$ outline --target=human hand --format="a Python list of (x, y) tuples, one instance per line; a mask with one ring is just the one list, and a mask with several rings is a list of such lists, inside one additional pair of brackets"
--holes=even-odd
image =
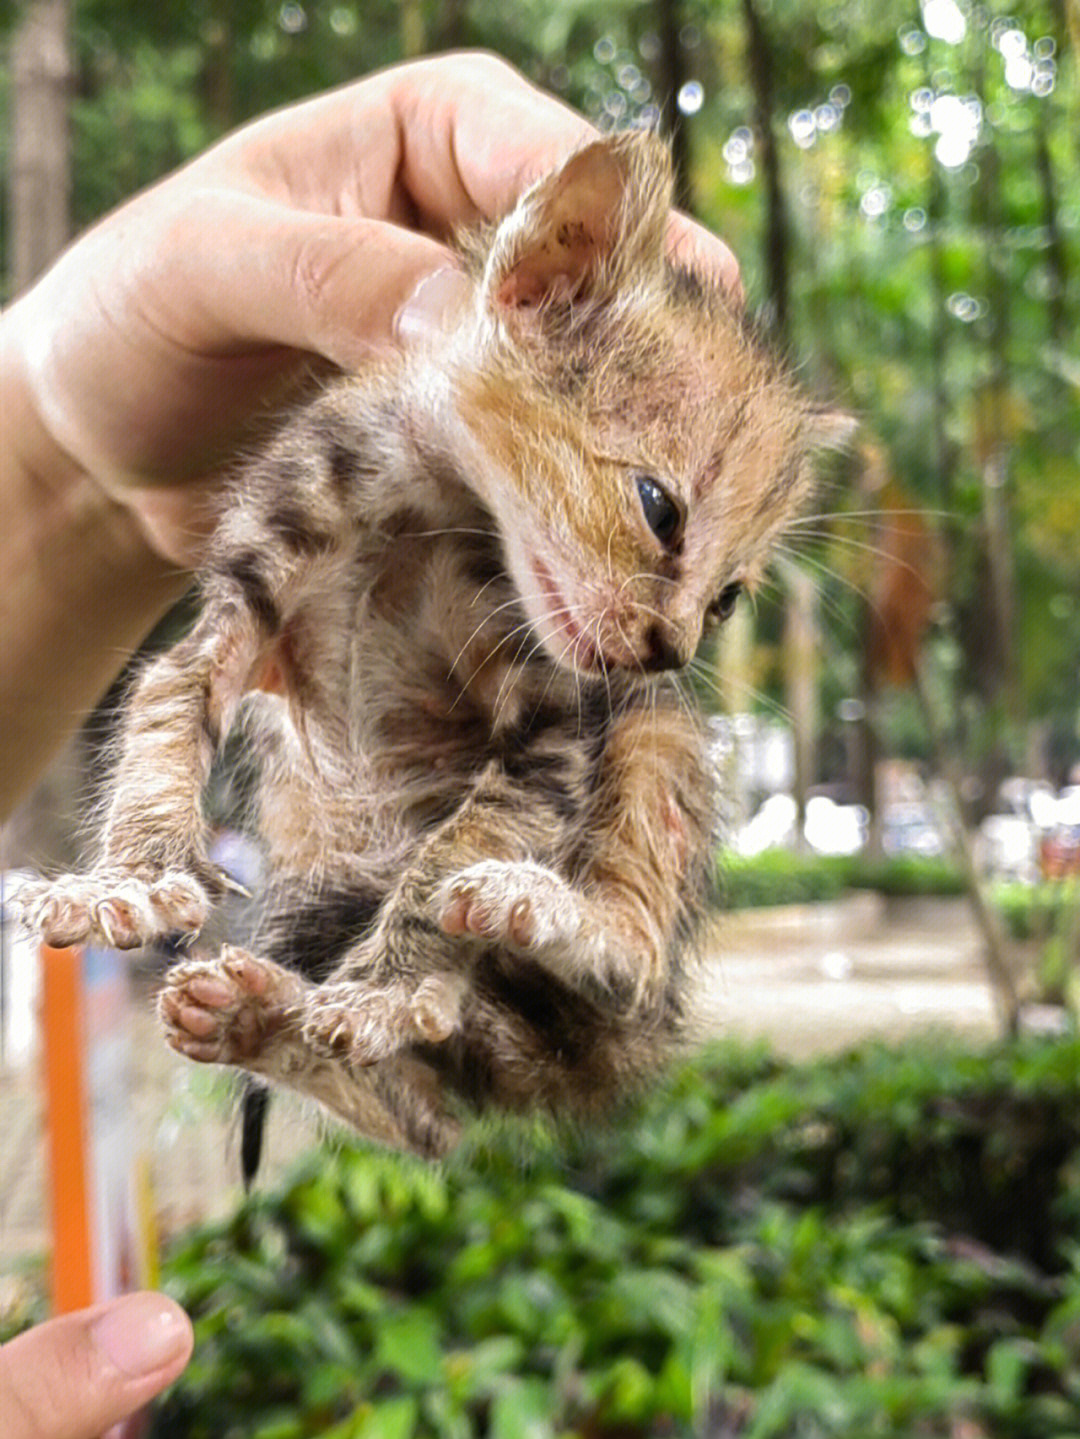
[[(8, 315), (35, 412), (44, 424), (36, 443), (57, 445), (69, 466), (92, 479), (131, 514), (156, 552), (186, 565), (196, 559), (205, 518), (203, 496), (255, 417), (285, 393), (316, 356), (347, 368), (373, 349), (435, 323), (463, 287), (445, 242), (455, 227), (505, 212), (525, 187), (593, 133), (583, 118), (535, 89), (507, 65), (489, 56), (456, 54), (394, 68), (252, 123), (120, 209), (83, 237)], [(680, 216), (673, 221), (672, 246), (735, 288), (738, 268), (724, 245)]]
[(25, 1332), (0, 1348), (0, 1433), (7, 1439), (95, 1439), (141, 1408), (180, 1374), (192, 1353), (191, 1322), (177, 1305), (158, 1293), (128, 1295), (94, 1308), (54, 1319)]

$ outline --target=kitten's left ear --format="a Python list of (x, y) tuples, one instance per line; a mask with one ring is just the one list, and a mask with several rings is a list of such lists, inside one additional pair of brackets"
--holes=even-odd
[(858, 420), (842, 411), (821, 409), (808, 411), (804, 417), (803, 434), (807, 449), (811, 451), (826, 450), (841, 451), (849, 448), (859, 427)]
[(529, 190), (497, 231), (483, 281), (487, 302), (500, 313), (537, 309), (547, 304), (579, 299), (603, 300), (613, 293), (625, 273), (659, 263), (671, 201), (671, 163), (667, 147), (651, 132), (630, 132), (594, 141), (573, 154), (560, 168)]

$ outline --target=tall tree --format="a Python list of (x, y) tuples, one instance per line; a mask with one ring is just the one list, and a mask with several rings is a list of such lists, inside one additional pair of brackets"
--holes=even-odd
[(57, 255), (70, 236), (70, 201), (71, 187), (68, 103), (71, 79), (68, 0), (32, 0), (11, 40), (11, 145), (9, 177), (9, 291), (16, 294), (27, 287)]
[[(70, 238), (71, 175), (69, 117), (71, 74), (69, 39), (69, 0), (32, 0), (11, 37), (11, 144), (8, 181), (9, 205), (9, 293), (18, 294), (49, 266)], [(59, 864), (72, 863), (81, 767), (77, 743), (66, 750), (3, 832), (0, 864), (11, 865), (29, 860)]]

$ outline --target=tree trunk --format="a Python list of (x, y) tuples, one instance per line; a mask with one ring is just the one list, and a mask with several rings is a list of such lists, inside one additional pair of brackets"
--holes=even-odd
[(401, 53), (403, 59), (414, 58), (424, 53), (426, 46), (425, 18), (421, 0), (402, 0), (399, 10), (399, 30)]
[[(765, 200), (763, 255), (767, 305), (780, 347), (790, 347), (790, 227), (776, 136), (773, 51), (770, 38), (754, 0), (743, 0), (748, 66), (755, 103), (756, 144), (764, 180)], [(785, 652), (785, 685), (793, 732), (795, 761), (793, 791), (796, 806), (798, 843), (803, 843), (808, 792), (816, 774), (818, 654), (816, 644), (815, 587), (810, 577), (793, 565), (783, 569), (787, 605)]]
[[(10, 51), (12, 82), (10, 169), (8, 179), (10, 227), (9, 277), (11, 294), (23, 291), (56, 257), (70, 238), (70, 202), (71, 178), (68, 103), (71, 77), (68, 0), (35, 0), (26, 9), (12, 39)], [(70, 867), (75, 859), (78, 808), (82, 767), (79, 741), (75, 741), (57, 760), (39, 786), (0, 833), (0, 868), (26, 864)]]
[(786, 345), (790, 340), (790, 238), (788, 216), (775, 133), (774, 67), (771, 44), (760, 15), (753, 0), (742, 0), (746, 27), (747, 60), (755, 101), (756, 143), (765, 184), (765, 228), (764, 261), (768, 302), (779, 340)]
[(694, 207), (690, 167), (689, 139), (685, 122), (681, 119), (678, 107), (678, 97), (687, 76), (680, 33), (682, 26), (682, 8), (680, 0), (657, 0), (656, 6), (660, 44), (659, 71), (657, 88), (671, 144), (675, 178), (675, 197), (677, 205), (692, 212)]
[(70, 234), (70, 149), (68, 127), (68, 99), (71, 75), (68, 40), (68, 0), (33, 0), (16, 29), (11, 44), (12, 105), (9, 186), (10, 233), (9, 290), (13, 295), (23, 291), (45, 270), (67, 242)]

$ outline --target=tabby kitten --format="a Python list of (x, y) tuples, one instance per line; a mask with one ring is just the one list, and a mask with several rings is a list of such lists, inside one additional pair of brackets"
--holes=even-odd
[(422, 351), (387, 358), (328, 386), (235, 481), (204, 568), (202, 614), (190, 635), (144, 669), (129, 698), (99, 860), (91, 873), (30, 886), (23, 909), (49, 942), (134, 946), (170, 932), (196, 932), (229, 881), (208, 861), (201, 795), (212, 759), (242, 711), (262, 768), (259, 808), (269, 876), (261, 925), (250, 953), (233, 948), (171, 968), (159, 1005), (168, 1041), (190, 1059), (230, 1064), (310, 1095), (374, 1139), (434, 1156), (453, 1146), (463, 1109), (595, 1113), (659, 1068), (681, 1042), (686, 1022), (689, 958), (703, 909), (713, 823), (712, 777), (701, 726), (671, 677), (760, 574), (771, 544), (809, 492), (811, 449), (841, 440), (847, 422), (816, 410), (751, 334), (732, 297), (664, 256), (672, 192), (669, 155), (656, 137), (635, 132), (590, 143), (526, 193), (509, 217), (465, 246), (475, 299), (448, 334)]

